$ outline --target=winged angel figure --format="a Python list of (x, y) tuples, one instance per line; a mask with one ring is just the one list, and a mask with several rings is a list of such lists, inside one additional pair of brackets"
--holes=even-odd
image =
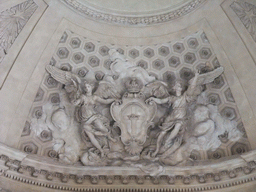
[(91, 142), (100, 152), (102, 157), (105, 156), (103, 149), (100, 144), (96, 137), (99, 136), (103, 136), (107, 137), (111, 141), (115, 142), (115, 139), (111, 135), (110, 131), (106, 125), (106, 118), (101, 114), (94, 109), (97, 104), (110, 104), (116, 100), (120, 98), (120, 94), (116, 91), (111, 83), (107, 82), (101, 82), (96, 92), (97, 94), (93, 93), (94, 84), (90, 83), (86, 81), (83, 84), (82, 81), (78, 76), (73, 73), (61, 70), (51, 65), (47, 65), (46, 69), (51, 75), (54, 79), (63, 84), (67, 94), (69, 100), (73, 105), (78, 106), (78, 110), (76, 110), (75, 115), (77, 121), (81, 123), (82, 127), (82, 131), (86, 133)]
[[(161, 131), (157, 139), (156, 149), (152, 155), (154, 157), (157, 155), (160, 149), (162, 141), (169, 130), (171, 133), (166, 140), (167, 143), (175, 143), (166, 151), (165, 151), (163, 155), (167, 156), (173, 153), (181, 144), (181, 139), (177, 139), (175, 142), (173, 141), (179, 133), (183, 132), (182, 128), (185, 120), (186, 119), (188, 103), (196, 99), (198, 95), (202, 92), (202, 85), (210, 83), (214, 81), (214, 79), (222, 74), (224, 70), (222, 66), (212, 71), (204, 74), (200, 74), (196, 72), (194, 77), (189, 82), (188, 88), (184, 92), (184, 87), (182, 81), (177, 80), (174, 86), (175, 94), (177, 95), (169, 95), (168, 92), (167, 87), (165, 87), (163, 83), (159, 84), (158, 88), (153, 95), (157, 97), (150, 97), (147, 102), (153, 101), (159, 104), (168, 104), (172, 107), (172, 111), (164, 120), (160, 127)], [(155, 83), (147, 85), (153, 90), (154, 87), (157, 87)], [(180, 138), (182, 137), (177, 137)]]

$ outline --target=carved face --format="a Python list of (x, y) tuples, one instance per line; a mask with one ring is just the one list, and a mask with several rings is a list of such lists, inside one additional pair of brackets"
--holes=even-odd
[(85, 89), (86, 93), (91, 93), (93, 88), (92, 87), (90, 84), (86, 83), (85, 84)]
[(168, 96), (169, 94), (165, 87), (163, 86), (158, 87), (157, 89), (153, 90), (153, 95), (158, 98), (164, 98)]
[(175, 86), (176, 94), (176, 96), (181, 96), (182, 92), (182, 86), (178, 81)]

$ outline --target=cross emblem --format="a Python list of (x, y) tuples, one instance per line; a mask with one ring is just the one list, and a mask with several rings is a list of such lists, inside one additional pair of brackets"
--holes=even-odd
[(131, 127), (128, 128), (128, 131), (132, 137), (133, 136), (136, 135), (137, 123), (137, 119), (138, 121), (140, 117), (141, 116), (135, 113), (136, 111), (136, 107), (133, 107), (132, 105), (131, 109), (131, 113), (128, 115), (127, 116), (128, 118), (131, 122)]

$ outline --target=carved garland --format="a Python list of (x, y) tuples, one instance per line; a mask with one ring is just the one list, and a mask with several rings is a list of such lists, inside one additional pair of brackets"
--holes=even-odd
[[(241, 165), (236, 167), (231, 170), (223, 170), (216, 173), (208, 173), (188, 175), (161, 175), (156, 177), (150, 176), (140, 176), (130, 175), (124, 176), (116, 175), (112, 176), (104, 175), (95, 176), (91, 175), (83, 175), (65, 174), (57, 172), (53, 172), (46, 170), (38, 170), (32, 166), (24, 166), (21, 161), (11, 159), (5, 155), (0, 155), (0, 163), (9, 169), (6, 170), (0, 168), (0, 175), (13, 180), (32, 185), (54, 189), (69, 191), (108, 191), (113, 189), (100, 188), (100, 185), (96, 185), (101, 181), (105, 181), (107, 185), (115, 184), (117, 183), (113, 181), (118, 181), (117, 185), (118, 184), (128, 184), (131, 180), (136, 181), (137, 185), (142, 185), (149, 182), (156, 185), (156, 187), (149, 191), (171, 191), (175, 192), (182, 191), (208, 191), (217, 189), (226, 188), (246, 183), (251, 182), (256, 180), (255, 170), (256, 170), (256, 161), (251, 161), (242, 166)], [(204, 184), (210, 180), (217, 183), (206, 186), (192, 186), (182, 187), (176, 188), (175, 186), (171, 187), (177, 182), (181, 182), (185, 185), (194, 185), (196, 181), (199, 184)], [(85, 180), (89, 181), (98, 188), (85, 188), (83, 184)], [(70, 179), (81, 185), (81, 187), (69, 186), (65, 185)], [(219, 185), (217, 182), (221, 181), (222, 178), (234, 179), (239, 175), (240, 179), (229, 181), (225, 181)], [(160, 190), (157, 185), (161, 182), (166, 182), (164, 183), (169, 185), (168, 188), (162, 188), (165, 186), (161, 186)], [(36, 180), (40, 177), (40, 180), (44, 177), (47, 181), (44, 182)], [(55, 183), (57, 178), (63, 185)], [(135, 188), (125, 190), (128, 191), (133, 191)], [(115, 191), (124, 191), (121, 189), (115, 189)], [(50, 182), (54, 180), (54, 184)], [(147, 191), (149, 190), (145, 188)]]
[(176, 10), (163, 14), (149, 16), (139, 17), (132, 17), (117, 15), (108, 14), (93, 10), (89, 8), (75, 0), (61, 0), (62, 2), (71, 7), (80, 13), (89, 17), (93, 19), (98, 20), (104, 21), (110, 23), (118, 24), (123, 25), (147, 25), (160, 23), (165, 22), (176, 19), (185, 15), (189, 13), (198, 7), (206, 1), (207, 0), (194, 0), (191, 2)]

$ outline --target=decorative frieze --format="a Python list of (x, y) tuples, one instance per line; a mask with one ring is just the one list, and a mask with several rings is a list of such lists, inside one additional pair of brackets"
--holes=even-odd
[(179, 18), (191, 12), (203, 4), (206, 0), (194, 0), (175, 10), (162, 14), (152, 14), (149, 16), (140, 17), (134, 16), (124, 16), (116, 14), (107, 14), (98, 10), (92, 9), (88, 7), (76, 0), (60, 0), (64, 3), (79, 13), (80, 13), (92, 19), (106, 22), (121, 25), (148, 25), (166, 22)]
[[(0, 173), (1, 171), (0, 179), (7, 178), (26, 184), (43, 188), (58, 189), (68, 191), (87, 191), (92, 188), (96, 191), (102, 191), (113, 190), (118, 191), (115, 186), (125, 185), (127, 186), (131, 185), (130, 189), (136, 189), (137, 186), (144, 190), (165, 191), (169, 190), (174, 191), (209, 191), (222, 188), (227, 188), (246, 183), (255, 181), (256, 177), (255, 171), (256, 167), (256, 161), (250, 159), (256, 159), (255, 152), (251, 150), (251, 152), (242, 156), (242, 162), (240, 157), (221, 161), (215, 164), (211, 171), (205, 167), (209, 165), (198, 165), (189, 170), (183, 167), (167, 168), (165, 173), (157, 176), (151, 176), (146, 174), (132, 175), (129, 173), (122, 172), (122, 176), (114, 173), (120, 168), (114, 166), (111, 173), (107, 174), (103, 173), (96, 175), (95, 174), (91, 175), (83, 171), (83, 168), (76, 169), (78, 168), (67, 167), (64, 165), (58, 165), (53, 172), (50, 167), (52, 163), (51, 163), (50, 159), (46, 159), (42, 162), (35, 160), (33, 156), (28, 156), (22, 159), (18, 160), (13, 159), (4, 154), (0, 155)], [(146, 185), (153, 185), (152, 189), (147, 188)], [(10, 147), (8, 153), (12, 153)], [(179, 188), (175, 186), (179, 184)], [(103, 184), (106, 187), (102, 187)]]

